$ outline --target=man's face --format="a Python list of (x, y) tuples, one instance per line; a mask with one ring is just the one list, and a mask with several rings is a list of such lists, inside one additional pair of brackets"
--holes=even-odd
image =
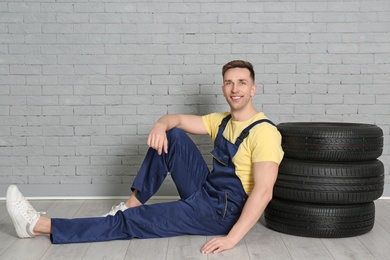
[(255, 94), (256, 86), (250, 77), (250, 73), (248, 69), (244, 68), (233, 68), (226, 71), (224, 76), (224, 80), (222, 88), (223, 94), (230, 107), (232, 112), (242, 110), (248, 106), (251, 102), (251, 97)]

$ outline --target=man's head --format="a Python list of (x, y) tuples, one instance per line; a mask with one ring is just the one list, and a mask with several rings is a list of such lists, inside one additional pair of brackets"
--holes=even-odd
[(228, 63), (224, 66), (222, 70), (223, 80), (222, 91), (225, 98), (231, 109), (231, 112), (236, 114), (241, 111), (245, 114), (249, 114), (256, 111), (255, 110), (252, 103), (252, 98), (255, 94), (257, 86), (254, 82), (254, 70), (252, 64), (246, 61), (239, 60), (235, 60)]
[(234, 68), (241, 68), (248, 69), (250, 73), (250, 76), (254, 84), (255, 80), (255, 73), (253, 67), (253, 66), (250, 62), (242, 60), (233, 60), (224, 65), (222, 69), (222, 75), (224, 79), (225, 75), (225, 74), (227, 70)]

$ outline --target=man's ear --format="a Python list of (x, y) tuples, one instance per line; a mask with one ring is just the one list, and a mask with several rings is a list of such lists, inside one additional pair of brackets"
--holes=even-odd
[(255, 83), (252, 87), (251, 92), (251, 96), (252, 98), (255, 94), (257, 89), (257, 85)]

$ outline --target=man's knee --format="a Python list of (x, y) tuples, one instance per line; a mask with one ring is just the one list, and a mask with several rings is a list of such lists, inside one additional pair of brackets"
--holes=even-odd
[(183, 139), (188, 138), (187, 134), (182, 130), (178, 128), (172, 128), (166, 132), (169, 143), (170, 141), (179, 140)]

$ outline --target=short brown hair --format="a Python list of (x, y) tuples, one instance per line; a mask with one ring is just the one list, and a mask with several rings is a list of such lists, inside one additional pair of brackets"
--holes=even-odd
[(255, 73), (253, 67), (253, 66), (250, 62), (242, 60), (233, 60), (224, 65), (222, 69), (222, 76), (224, 77), (225, 74), (227, 70), (234, 68), (244, 68), (248, 69), (250, 73), (250, 77), (251, 77), (254, 83), (255, 79)]

